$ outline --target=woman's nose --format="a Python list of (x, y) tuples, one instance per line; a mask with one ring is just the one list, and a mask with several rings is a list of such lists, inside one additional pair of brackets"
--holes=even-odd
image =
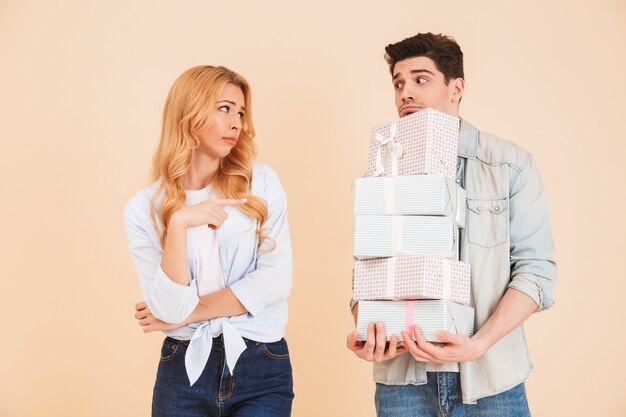
[(231, 122), (231, 129), (241, 130), (242, 126), (242, 121), (239, 115), (235, 115), (235, 119)]

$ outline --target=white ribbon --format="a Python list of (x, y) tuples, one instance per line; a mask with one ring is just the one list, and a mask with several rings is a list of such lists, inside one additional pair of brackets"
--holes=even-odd
[(391, 216), (392, 226), (392, 255), (395, 256), (400, 253), (403, 249), (403, 216), (394, 215)]
[(451, 275), (452, 259), (445, 258), (441, 258), (442, 268), (442, 276), (443, 280), (442, 289), (442, 299), (449, 300), (451, 295)]
[(451, 178), (446, 177), (446, 181), (448, 190), (448, 194), (450, 199), (449, 203), (451, 207), (451, 215), (455, 220), (456, 223), (459, 228), (465, 227), (466, 203), (466, 191)]
[(394, 299), (395, 279), (396, 263), (396, 259), (393, 257), (387, 259), (387, 266), (386, 289), (386, 299)]
[(387, 215), (391, 215), (395, 213), (395, 177), (384, 177), (384, 185), (385, 207), (385, 212)]
[(185, 364), (186, 370), (191, 386), (198, 380), (204, 369), (211, 353), (213, 338), (223, 334), (227, 366), (232, 375), (236, 365), (240, 356), (246, 348), (246, 345), (238, 330), (225, 318), (218, 318), (202, 324), (197, 328), (191, 339), (185, 358)]
[[(378, 142), (378, 148), (376, 158), (376, 168), (374, 176), (380, 176), (385, 174), (385, 167), (388, 160), (390, 161), (391, 169), (391, 175), (394, 176), (398, 175), (398, 160), (402, 153), (402, 146), (398, 143), (395, 142), (396, 128), (396, 123), (390, 123), (390, 136), (387, 138), (377, 132), (374, 139)], [(386, 160), (384, 162), (382, 158), (382, 147), (387, 146)]]

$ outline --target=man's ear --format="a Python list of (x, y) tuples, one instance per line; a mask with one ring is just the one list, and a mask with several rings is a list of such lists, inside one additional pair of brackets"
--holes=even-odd
[(452, 80), (451, 79), (452, 87), (452, 98), (451, 96), (452, 102), (459, 103), (464, 93), (464, 79), (462, 78), (457, 78)]

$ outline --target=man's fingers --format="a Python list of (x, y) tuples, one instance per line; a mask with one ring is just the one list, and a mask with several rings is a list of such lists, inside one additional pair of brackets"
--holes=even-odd
[(392, 335), (390, 338), (389, 347), (385, 355), (386, 358), (392, 358), (396, 355), (398, 344), (398, 340), (396, 336)]
[(419, 345), (415, 341), (411, 340), (411, 335), (407, 332), (403, 330), (402, 334), (406, 348), (416, 360), (424, 362), (436, 362), (437, 360), (427, 353), (423, 351)]
[(376, 343), (375, 338), (375, 327), (373, 322), (368, 323), (368, 327), (366, 339), (363, 349), (364, 358), (369, 361), (371, 361), (373, 357), (372, 357), (374, 349)]
[(462, 336), (457, 334), (449, 333), (451, 332), (441, 330), (441, 331), (436, 332), (436, 337), (442, 342), (454, 344), (461, 344), (465, 341), (465, 337)]
[(438, 346), (434, 345), (426, 340), (421, 333), (419, 328), (416, 324), (414, 327), (414, 332), (417, 343), (420, 349), (427, 354), (434, 360), (440, 360), (444, 359), (438, 356), (443, 352), (440, 352), (441, 348)]
[(392, 335), (390, 338), (389, 348), (388, 353), (389, 353), (388, 357), (391, 358), (395, 357), (408, 351), (408, 349), (404, 346), (403, 342), (400, 342), (398, 337), (396, 335)]
[(357, 345), (358, 335), (357, 330), (352, 331), (347, 337), (346, 344), (349, 349), (354, 350), (354, 349)]
[(375, 327), (376, 335), (376, 344), (374, 352), (374, 359), (377, 361), (381, 361), (384, 359), (386, 343), (386, 336), (384, 328), (384, 324), (382, 322), (378, 322)]

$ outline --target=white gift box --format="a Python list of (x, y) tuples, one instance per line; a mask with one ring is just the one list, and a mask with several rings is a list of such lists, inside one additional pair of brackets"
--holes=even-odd
[(373, 177), (357, 178), (355, 182), (354, 205), (353, 213), (355, 216), (364, 215), (433, 215), (453, 217), (458, 227), (465, 227), (466, 206), (466, 191), (453, 180), (441, 174), (434, 174), (430, 175), (420, 175), (385, 177)]
[(382, 124), (373, 128), (371, 132), (368, 165), (366, 176), (387, 176), (442, 173), (452, 179), (456, 178), (457, 157), (460, 122), (459, 118), (433, 109), (427, 108), (389, 123)]
[(357, 324), (358, 340), (366, 340), (368, 323), (373, 322), (383, 322), (388, 341), (391, 335), (395, 335), (402, 341), (401, 331), (411, 329), (409, 332), (414, 340), (412, 325), (418, 325), (422, 334), (427, 341), (434, 342), (441, 342), (435, 335), (438, 330), (445, 330), (454, 334), (472, 336), (474, 329), (474, 311), (472, 307), (444, 300), (416, 300), (414, 301), (359, 301), (358, 306), (358, 313)]
[(438, 254), (458, 259), (458, 231), (453, 218), (438, 216), (364, 215), (355, 217), (355, 235), (353, 255), (358, 259), (365, 259), (396, 256), (403, 253), (419, 254), (418, 253)]

